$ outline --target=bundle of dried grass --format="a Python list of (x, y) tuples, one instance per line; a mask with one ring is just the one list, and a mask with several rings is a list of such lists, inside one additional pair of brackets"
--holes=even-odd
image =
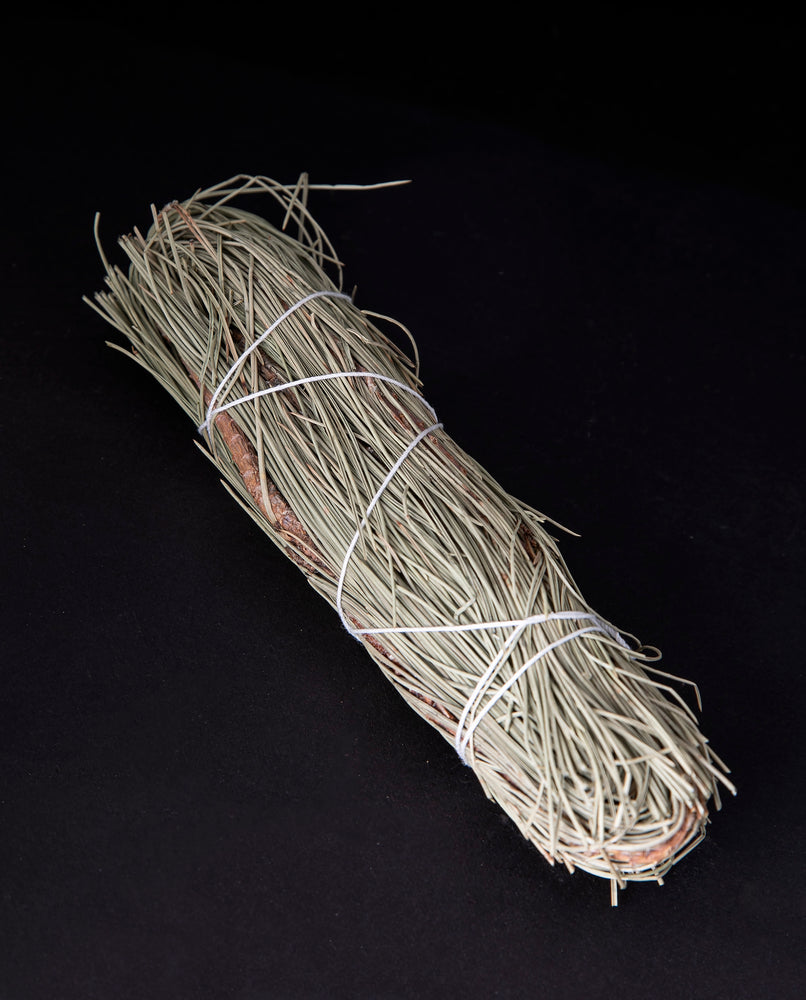
[[(486, 790), (546, 858), (611, 880), (613, 899), (628, 880), (658, 880), (703, 836), (711, 798), (719, 808), (719, 784), (732, 789), (724, 766), (709, 748), (693, 713), (654, 662), (658, 655), (604, 621), (580, 595), (540, 512), (512, 497), (450, 438), (421, 392), (416, 347), (412, 361), (375, 323), (389, 318), (360, 310), (342, 290), (342, 265), (306, 206), (310, 187), (304, 175), (294, 187), (262, 177), (237, 177), (156, 212), (147, 236), (136, 232), (119, 240), (129, 260), (128, 273), (109, 263), (98, 242), (109, 286), (90, 303), (130, 341), (134, 358), (161, 382), (198, 426), (208, 454), (232, 492), (268, 536), (299, 566), (411, 707), (451, 741)], [(267, 194), (284, 219), (278, 228), (232, 203), (246, 192)]]

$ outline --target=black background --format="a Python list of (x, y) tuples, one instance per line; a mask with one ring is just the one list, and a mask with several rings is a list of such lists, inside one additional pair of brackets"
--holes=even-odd
[[(4, 50), (3, 356), (0, 379), (4, 471), (2, 712), (0, 730), (0, 998), (262, 998), (801, 997), (806, 974), (803, 771), (804, 464), (803, 431), (805, 207), (802, 56), (794, 24), (775, 14), (636, 12), (592, 16), (583, 9), (491, 8), (479, 12), (376, 8), (372, 11), (230, 6), (181, 13), (133, 8), (118, 16), (20, 17), (7, 23)], [(149, 223), (149, 208), (244, 171), (291, 181), (303, 170), (323, 184), (411, 178), (409, 186), (372, 193), (315, 195), (312, 205), (336, 245), (362, 306), (397, 316), (417, 335), (427, 395), (451, 434), (511, 491), (581, 534), (562, 545), (584, 594), (605, 616), (663, 649), (667, 669), (698, 681), (704, 701), (703, 726), (739, 785), (701, 844), (663, 885), (631, 885), (611, 910), (607, 882), (550, 868), (490, 803), (448, 745), (404, 706), (334, 615), (228, 497), (196, 447), (190, 422), (145, 374), (103, 344), (115, 335), (80, 299), (102, 287), (91, 224), (97, 209), (110, 253), (117, 234)]]

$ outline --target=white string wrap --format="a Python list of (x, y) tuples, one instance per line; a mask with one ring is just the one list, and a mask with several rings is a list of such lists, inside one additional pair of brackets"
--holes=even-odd
[[(463, 763), (467, 764), (467, 749), (478, 726), (497, 703), (515, 684), (523, 674), (553, 650), (584, 635), (596, 632), (604, 634), (627, 648), (627, 643), (615, 628), (592, 612), (562, 611), (527, 616), (519, 619), (448, 625), (354, 628), (346, 616), (342, 604), (343, 592), (349, 563), (361, 535), (382, 495), (408, 457), (425, 438), (444, 426), (436, 421), (418, 432), (397, 459), (374, 494), (345, 552), (337, 584), (335, 603), (342, 625), (354, 637), (400, 634), (457, 633), (482, 630), (511, 629), (510, 633), (468, 697), (458, 722), (454, 743), (456, 751)], [(286, 310), (239, 356), (221, 380), (209, 401), (204, 422), (198, 426), (199, 433), (211, 433), (213, 419), (219, 413), (257, 398), (304, 385), (337, 378), (370, 378), (391, 384), (415, 397), (437, 418), (433, 407), (418, 393), (405, 383), (385, 375), (364, 371), (330, 372), (298, 379), (253, 392), (217, 406), (216, 402), (249, 355), (287, 318), (307, 302), (322, 296), (351, 300), (350, 296), (341, 292), (322, 290), (307, 295)], [(479, 711), (479, 706), (493, 684), (499, 669), (526, 629), (531, 626), (559, 620), (581, 622), (589, 620), (592, 624), (575, 630), (551, 642), (522, 664), (509, 679), (492, 694)]]
[[(243, 363), (281, 323), (303, 305), (312, 300), (321, 297), (330, 297), (351, 300), (349, 295), (333, 290), (320, 290), (309, 294), (296, 302), (277, 318), (236, 360), (221, 380), (209, 402), (204, 421), (198, 428), (199, 433), (206, 431), (210, 433), (212, 419), (217, 413), (246, 401), (249, 397), (242, 397), (230, 403), (220, 407), (216, 407), (216, 401)], [(285, 385), (276, 387), (276, 389), (291, 387)]]

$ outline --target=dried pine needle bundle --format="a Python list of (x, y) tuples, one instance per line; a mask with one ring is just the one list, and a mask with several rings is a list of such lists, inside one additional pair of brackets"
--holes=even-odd
[[(156, 377), (191, 417), (226, 484), (269, 537), (299, 566), (411, 707), (442, 733), (476, 774), (482, 786), (548, 860), (610, 879), (613, 894), (628, 881), (658, 880), (703, 837), (711, 798), (719, 809), (719, 784), (732, 789), (724, 766), (709, 748), (692, 711), (653, 663), (658, 655), (604, 621), (580, 595), (540, 512), (512, 497), (448, 436), (421, 390), (417, 360), (410, 360), (378, 326), (389, 318), (360, 310), (341, 289), (342, 268), (327, 237), (306, 208), (310, 187), (304, 174), (294, 187), (262, 177), (238, 177), (153, 213), (151, 230), (120, 239), (129, 261), (127, 274), (103, 257), (107, 288), (90, 303), (129, 340), (135, 359)], [(279, 228), (232, 203), (244, 192), (263, 193), (277, 212)]]

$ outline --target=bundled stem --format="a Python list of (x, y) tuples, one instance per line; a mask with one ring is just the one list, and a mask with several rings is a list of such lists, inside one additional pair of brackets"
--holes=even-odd
[[(485, 789), (548, 860), (610, 879), (613, 886), (661, 877), (703, 836), (711, 797), (719, 808), (719, 783), (733, 790), (723, 764), (710, 750), (693, 713), (654, 664), (657, 655), (603, 621), (580, 595), (540, 512), (512, 497), (444, 431), (421, 393), (417, 357), (410, 359), (373, 322), (379, 315), (360, 311), (342, 290), (342, 267), (329, 241), (307, 209), (308, 183), (305, 175), (292, 187), (261, 177), (238, 177), (156, 212), (149, 232), (121, 238), (129, 272), (105, 261), (107, 287), (91, 304), (129, 340), (134, 358), (158, 379), (205, 434), (206, 452), (244, 508), (332, 605), (405, 700), (459, 749)], [(284, 217), (280, 228), (232, 204), (235, 196), (258, 191), (276, 201)], [(379, 494), (379, 488), (408, 447), (405, 458)]]

